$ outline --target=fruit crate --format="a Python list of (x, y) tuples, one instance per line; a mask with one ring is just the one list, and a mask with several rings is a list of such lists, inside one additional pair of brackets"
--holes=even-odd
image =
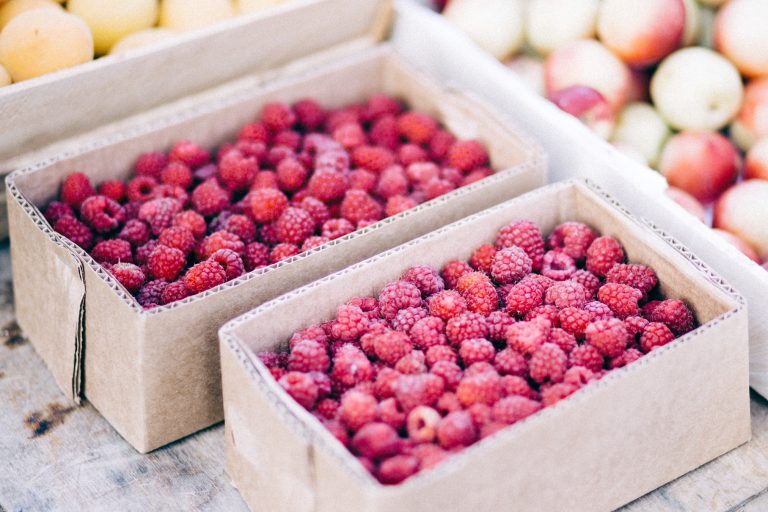
[[(271, 301), (230, 322), (220, 330), (228, 472), (252, 510), (265, 507), (298, 510), (393, 510), (418, 504), (423, 511), (501, 509), (514, 502), (516, 510), (612, 510), (750, 440), (747, 345), (747, 310), (741, 297), (700, 260), (671, 237), (642, 223), (596, 186), (577, 180), (550, 185), (469, 217)], [(682, 298), (692, 307), (701, 327), (590, 384), (569, 397), (449, 457), (434, 468), (423, 471), (398, 485), (382, 486), (315, 417), (286, 394), (256, 353), (283, 349), (292, 332), (327, 321), (336, 314), (336, 307), (352, 297), (373, 295), (413, 265), (426, 264), (438, 268), (453, 258), (465, 259), (481, 244), (490, 243), (500, 227), (519, 219), (533, 220), (546, 233), (563, 221), (580, 221), (622, 242), (629, 261), (654, 267), (664, 296)]]
[[(352, 51), (321, 66), (310, 56), (310, 70), (295, 61), (284, 77), (255, 88), (249, 83), (206, 96), (203, 102), (158, 119), (148, 115), (111, 138), (90, 141), (68, 152), (15, 173), (7, 179), (17, 320), (53, 373), (58, 384), (71, 399), (83, 394), (136, 449), (146, 452), (222, 420), (218, 346), (214, 342), (217, 330), (224, 322), (273, 297), (457, 219), (541, 185), (545, 178), (545, 160), (536, 143), (461, 91), (444, 89), (410, 67), (388, 43), (370, 49)], [(55, 197), (62, 179), (75, 170), (85, 172), (96, 182), (127, 177), (138, 154), (167, 149), (175, 140), (190, 139), (210, 148), (230, 138), (270, 101), (292, 102), (310, 95), (327, 107), (339, 107), (371, 96), (382, 91), (403, 98), (411, 107), (431, 113), (449, 129), (463, 138), (477, 138), (488, 146), (492, 166), (500, 172), (311, 251), (251, 273), (205, 293), (154, 310), (145, 310), (83, 250), (53, 231), (37, 209)]]

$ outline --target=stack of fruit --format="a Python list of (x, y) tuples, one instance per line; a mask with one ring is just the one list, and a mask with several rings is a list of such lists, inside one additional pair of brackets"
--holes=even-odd
[(717, 232), (751, 259), (768, 267), (768, 138), (768, 17), (768, 0), (604, 0), (451, 0), (436, 2), (449, 21), (518, 73), (534, 88), (634, 158), (659, 170), (668, 179), (670, 197), (707, 223), (711, 219)]
[(96, 56), (118, 53), (166, 39), (179, 32), (201, 28), (230, 18), (238, 14), (244, 14), (279, 4), (286, 0), (122, 0), (115, 2), (99, 0), (0, 0), (0, 86), (29, 79), (90, 61)]

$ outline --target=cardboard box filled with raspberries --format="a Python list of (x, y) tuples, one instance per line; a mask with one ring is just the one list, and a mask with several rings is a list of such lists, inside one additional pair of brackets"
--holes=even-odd
[(228, 320), (269, 299), (453, 221), (541, 185), (545, 178), (545, 159), (536, 143), (461, 91), (444, 89), (415, 71), (386, 44), (301, 72), (299, 64), (293, 64), (294, 74), (255, 88), (248, 88), (161, 119), (146, 119), (117, 137), (96, 141), (13, 174), (8, 181), (17, 320), (53, 372), (59, 386), (72, 398), (84, 395), (135, 448), (150, 450), (222, 420), (217, 329)]
[(572, 510), (610, 510), (620, 506), (746, 442), (750, 438), (747, 313), (742, 297), (678, 242), (644, 224), (590, 182), (568, 181), (544, 187), (469, 217), (282, 296), (226, 324), (220, 331), (228, 472), (251, 509), (332, 510), (449, 510)]

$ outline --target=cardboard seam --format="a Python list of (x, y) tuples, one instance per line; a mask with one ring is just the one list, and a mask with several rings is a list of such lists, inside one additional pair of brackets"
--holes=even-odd
[(78, 274), (83, 284), (83, 294), (80, 301), (77, 325), (77, 333), (75, 341), (74, 366), (72, 381), (72, 395), (76, 403), (81, 403), (82, 395), (84, 387), (85, 344), (86, 296), (86, 285), (85, 272), (83, 262), (73, 255), (78, 263)]

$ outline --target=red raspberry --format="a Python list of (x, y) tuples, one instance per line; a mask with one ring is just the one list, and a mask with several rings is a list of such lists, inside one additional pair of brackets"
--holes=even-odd
[(468, 367), (474, 363), (479, 362), (488, 362), (493, 361), (495, 354), (495, 350), (493, 346), (488, 340), (482, 338), (466, 339), (460, 343), (459, 354), (465, 367)]
[(44, 216), (49, 223), (53, 225), (61, 218), (65, 216), (70, 216), (75, 217), (75, 212), (70, 205), (57, 201), (53, 201), (45, 208)]
[(428, 316), (419, 320), (414, 324), (409, 333), (412, 341), (417, 348), (424, 350), (436, 345), (443, 345), (447, 343), (447, 339), (444, 333), (445, 324), (442, 319), (434, 316)]
[(243, 141), (258, 142), (266, 144), (269, 142), (269, 133), (265, 125), (260, 122), (253, 122), (255, 123), (250, 123), (243, 126), (238, 133), (238, 140)]
[(494, 367), (490, 362), (481, 361), (473, 363), (465, 369), (465, 376), (472, 376), (479, 375), (485, 373), (490, 373), (498, 376), (498, 373)]
[(491, 422), (492, 410), (490, 406), (484, 403), (477, 403), (467, 407), (467, 412), (469, 412), (473, 422), (478, 429), (480, 429), (485, 425)]
[(411, 307), (420, 307), (422, 303), (420, 290), (413, 284), (407, 281), (401, 280), (387, 284), (381, 291), (378, 298), (380, 314), (384, 318), (388, 320), (392, 320), (400, 309)]
[(373, 120), (381, 117), (385, 115), (398, 115), (402, 110), (400, 103), (394, 97), (384, 94), (377, 94), (370, 97), (366, 103), (363, 112), (364, 118), (367, 120)]
[(371, 422), (363, 425), (354, 436), (352, 440), (352, 450), (358, 454), (373, 460), (377, 460), (392, 456), (400, 450), (401, 442), (395, 430), (390, 426), (384, 423), (378, 422)]
[(637, 302), (643, 298), (643, 292), (630, 286), (622, 284), (609, 282), (601, 287), (598, 292), (598, 299), (609, 307), (616, 317), (621, 318), (625, 318), (629, 316), (635, 316), (640, 314), (640, 308)]
[(179, 279), (165, 287), (161, 295), (161, 300), (162, 304), (167, 304), (184, 299), (190, 295), (190, 291), (187, 289), (183, 279)]
[(145, 265), (150, 255), (159, 244), (156, 239), (152, 239), (146, 243), (136, 248), (134, 260), (137, 265)]
[(270, 263), (274, 264), (296, 255), (300, 253), (298, 246), (293, 244), (285, 243), (280, 243), (273, 247), (270, 253)]
[(437, 427), (441, 417), (439, 413), (431, 407), (425, 406), (418, 406), (412, 410), (408, 415), (406, 424), (409, 438), (417, 443), (431, 443), (437, 435)]
[(460, 277), (457, 282), (455, 288), (460, 294), (464, 295), (469, 289), (478, 284), (483, 283), (492, 284), (488, 275), (478, 271), (468, 273)]
[(207, 228), (204, 217), (198, 213), (191, 210), (187, 210), (179, 213), (173, 218), (172, 225), (185, 227), (191, 231), (196, 239), (202, 238), (205, 234)]
[(557, 226), (550, 235), (547, 240), (547, 244), (550, 249), (560, 251), (577, 261), (583, 261), (587, 254), (587, 250), (593, 241), (597, 238), (597, 234), (588, 226), (582, 223), (576, 222), (566, 222)]
[(371, 127), (369, 134), (372, 143), (392, 150), (396, 149), (399, 143), (399, 138), (396, 118), (392, 115), (385, 115), (376, 120)]
[(386, 148), (377, 146), (362, 146), (355, 148), (352, 154), (352, 160), (355, 166), (359, 168), (363, 168), (371, 171), (375, 173), (379, 173), (394, 164), (394, 157), (391, 151)]
[(440, 422), (437, 429), (437, 436), (440, 446), (445, 449), (452, 449), (470, 445), (478, 439), (478, 433), (476, 428), (469, 413), (465, 411), (454, 411), (446, 415)]
[(343, 146), (346, 150), (350, 151), (356, 148), (364, 145), (367, 141), (366, 134), (358, 122), (348, 122), (340, 125), (335, 128), (332, 133), (333, 139)]
[(447, 338), (450, 342), (457, 346), (462, 342), (474, 338), (485, 338), (488, 334), (488, 327), (485, 318), (479, 314), (470, 312), (466, 312), (451, 318), (447, 321), (445, 330)]
[(578, 390), (578, 387), (570, 384), (562, 383), (558, 383), (542, 389), (541, 395), (544, 406), (547, 407), (554, 405), (561, 400), (566, 398)]
[(155, 198), (155, 189), (158, 185), (156, 180), (148, 176), (137, 176), (129, 181), (126, 187), (126, 194), (129, 201), (134, 202), (145, 202)]
[(304, 241), (300, 249), (300, 252), (305, 252), (316, 248), (324, 245), (330, 241), (328, 238), (320, 236), (311, 236)]
[(524, 250), (532, 262), (532, 270), (537, 271), (541, 270), (544, 254), (544, 241), (543, 236), (538, 226), (533, 222), (524, 220), (520, 220), (511, 223), (500, 230), (495, 241), (495, 245), (497, 249), (502, 249), (516, 246)]
[(312, 340), (304, 340), (297, 343), (293, 346), (289, 355), (288, 364), (289, 371), (306, 372), (316, 371), (323, 372), (327, 371), (330, 365), (330, 359), (324, 346), (319, 342)]
[(154, 305), (158, 305), (162, 303), (162, 295), (168, 284), (166, 281), (160, 280), (154, 280), (145, 283), (136, 296), (138, 302), (143, 306), (154, 304)]
[(595, 347), (589, 344), (586, 344), (575, 347), (569, 356), (569, 364), (573, 367), (579, 366), (584, 367), (594, 372), (600, 371), (603, 367), (604, 357)]
[(182, 140), (175, 143), (169, 153), (169, 160), (183, 163), (194, 169), (201, 167), (210, 162), (210, 153), (198, 145), (188, 140)]
[(574, 335), (560, 328), (553, 327), (550, 331), (548, 339), (548, 343), (552, 343), (558, 346), (565, 354), (569, 354), (577, 345), (577, 341)]
[(133, 219), (126, 222), (125, 226), (121, 230), (118, 235), (118, 238), (128, 241), (133, 247), (138, 247), (146, 243), (150, 237), (150, 232), (148, 226), (143, 222), (137, 219)]
[(357, 123), (361, 121), (362, 106), (358, 105), (351, 105), (346, 107), (332, 111), (328, 115), (325, 122), (325, 130), (328, 132), (332, 132), (341, 125), (348, 123)]
[(207, 260), (192, 266), (185, 274), (184, 279), (185, 284), (190, 291), (194, 294), (199, 293), (222, 284), (226, 281), (226, 273), (223, 267), (215, 261)]
[(516, 395), (528, 398), (535, 398), (535, 393), (528, 383), (526, 379), (520, 376), (514, 375), (506, 375), (501, 377), (503, 396), (514, 396)]
[(277, 147), (282, 146), (289, 148), (293, 151), (297, 151), (301, 145), (302, 137), (297, 131), (291, 130), (284, 130), (275, 134), (272, 140), (272, 145)]
[(93, 235), (91, 231), (86, 225), (82, 223), (73, 216), (68, 215), (64, 215), (57, 220), (53, 227), (54, 231), (64, 236), (82, 248), (87, 251), (91, 248), (93, 241)]
[(193, 174), (190, 168), (180, 161), (171, 161), (161, 172), (160, 179), (162, 183), (167, 184), (175, 185), (185, 189), (189, 188), (193, 181)]
[(340, 212), (343, 217), (355, 224), (365, 220), (372, 221), (377, 221), (381, 219), (383, 215), (383, 207), (378, 203), (366, 192), (362, 190), (348, 190), (346, 193), (342, 202)]
[(591, 321), (600, 320), (606, 320), (614, 317), (612, 310), (605, 304), (601, 302), (597, 301), (591, 301), (586, 303), (583, 307), (584, 310), (591, 314)]
[(609, 369), (615, 369), (620, 368), (628, 365), (642, 357), (643, 353), (638, 350), (634, 348), (629, 348), (622, 353), (618, 356), (611, 359), (609, 363)]
[(349, 187), (349, 178), (344, 174), (333, 170), (319, 169), (311, 176), (307, 186), (307, 190), (310, 195), (326, 203), (342, 198)]
[(612, 267), (606, 275), (606, 283), (617, 283), (627, 285), (636, 288), (642, 292), (644, 297), (655, 287), (658, 281), (654, 271), (650, 268), (646, 266), (638, 264), (617, 264)]
[(375, 193), (379, 196), (386, 199), (397, 196), (405, 196), (408, 192), (408, 179), (406, 174), (402, 167), (398, 165), (392, 165), (381, 172), (375, 188)]
[(352, 305), (343, 305), (337, 308), (336, 320), (332, 325), (331, 332), (334, 338), (343, 341), (356, 341), (368, 328), (370, 321), (368, 317), (359, 307)]
[[(276, 172), (265, 170), (257, 173), (250, 187), (251, 191), (267, 188), (278, 189), (279, 187)], [(250, 196), (246, 195), (245, 199), (249, 200), (243, 202), (248, 205), (250, 201)]]
[(62, 202), (78, 210), (85, 199), (95, 194), (95, 191), (88, 177), (82, 173), (77, 172), (71, 174), (66, 177), (62, 185), (60, 197)]
[(385, 362), (393, 365), (402, 357), (411, 352), (413, 347), (408, 336), (404, 333), (397, 331), (389, 331), (378, 335), (373, 340), (375, 353), (378, 358)]
[(439, 178), (441, 170), (434, 162), (419, 162), (417, 163), (413, 163), (407, 166), (406, 173), (409, 180), (414, 183), (414, 185), (419, 186), (424, 185), (433, 179)]
[(539, 383), (548, 382), (559, 382), (563, 379), (567, 366), (567, 356), (559, 346), (553, 343), (548, 342), (541, 345), (532, 355), (529, 364), (530, 378)]
[(525, 279), (524, 280), (512, 286), (506, 296), (505, 300), (507, 313), (520, 317), (525, 316), (528, 312), (544, 303), (544, 291), (540, 285), (534, 281)]
[(693, 314), (683, 301), (675, 299), (669, 299), (659, 302), (647, 317), (652, 322), (658, 322), (666, 324), (675, 335), (680, 336), (692, 330), (695, 324)]
[(242, 241), (245, 243), (251, 243), (256, 237), (256, 227), (253, 221), (247, 216), (240, 214), (235, 214), (228, 217), (225, 221), (223, 225), (224, 230), (234, 234)]
[(453, 183), (444, 179), (432, 179), (423, 186), (422, 189), (425, 200), (430, 200), (453, 191), (457, 186)]
[(91, 255), (98, 263), (119, 263), (124, 262), (129, 263), (133, 262), (131, 247), (128, 242), (120, 239), (112, 239), (98, 242), (91, 251)]
[(476, 140), (467, 140), (463, 141), (458, 141), (451, 145), (448, 151), (447, 158), (447, 164), (452, 167), (466, 173), (475, 168), (485, 165), (488, 161), (488, 155), (484, 145)]
[(170, 282), (176, 279), (176, 278), (186, 266), (186, 258), (183, 252), (178, 249), (159, 244), (149, 255), (147, 263), (150, 273), (155, 279), (162, 279)]
[(599, 278), (587, 270), (577, 270), (570, 276), (570, 280), (577, 282), (585, 288), (589, 294), (590, 298), (594, 298), (602, 283)]
[(330, 214), (325, 204), (321, 201), (313, 197), (306, 197), (301, 201), (300, 206), (310, 214), (315, 222), (316, 227), (320, 227), (327, 221), (330, 219)]
[(434, 363), (430, 369), (430, 373), (438, 376), (443, 379), (446, 389), (453, 391), (455, 391), (459, 383), (463, 376), (463, 373), (461, 369), (456, 363), (449, 361), (442, 360)]
[(445, 130), (439, 129), (432, 138), (429, 145), (429, 149), (431, 158), (437, 161), (441, 161), (446, 158), (450, 149), (456, 140), (456, 138), (449, 132)]
[(631, 316), (624, 319), (624, 322), (629, 334), (633, 338), (635, 338), (642, 333), (645, 328), (649, 323), (649, 321), (639, 316)]
[(562, 281), (554, 284), (548, 289), (545, 295), (545, 303), (553, 305), (560, 309), (568, 307), (582, 307), (586, 302), (588, 297), (588, 293), (581, 284), (571, 281)]
[(130, 263), (118, 263), (113, 265), (110, 271), (120, 284), (124, 286), (129, 293), (136, 293), (144, 283), (146, 278), (144, 274), (138, 266)]
[(617, 319), (610, 319), (606, 320), (598, 320), (589, 324), (585, 331), (587, 342), (599, 350), (604, 355), (608, 357), (614, 357), (622, 353), (630, 340), (628, 332), (622, 321)]
[(80, 209), (81, 219), (97, 233), (105, 233), (116, 229), (124, 221), (124, 213), (122, 208), (117, 202), (102, 195), (94, 195), (83, 200)]
[(276, 169), (276, 174), (278, 183), (281, 189), (288, 192), (294, 192), (300, 189), (303, 185), (308, 175), (307, 169), (297, 160), (293, 158), (286, 158), (279, 163)]
[(341, 218), (343, 219), (331, 219), (325, 222), (322, 227), (322, 236), (323, 236), (331, 240), (337, 239), (355, 231), (355, 227), (348, 220)]
[(428, 144), (437, 130), (438, 125), (434, 118), (424, 113), (415, 111), (410, 111), (402, 114), (397, 117), (397, 129), (400, 135), (409, 141), (416, 144)]
[(358, 189), (367, 192), (371, 192), (375, 187), (379, 177), (374, 173), (365, 169), (361, 168), (355, 170), (350, 173), (350, 189)]
[(542, 266), (541, 274), (555, 281), (563, 281), (569, 279), (577, 271), (575, 260), (563, 252), (557, 251), (549, 251), (544, 256)]
[(529, 321), (534, 320), (539, 318), (547, 320), (551, 325), (553, 327), (559, 327), (559, 309), (552, 305), (542, 305), (531, 310), (525, 315), (524, 320)]
[(528, 321), (526, 322), (519, 322), (510, 326), (506, 332), (506, 339), (509, 347), (525, 355), (532, 355), (547, 339), (550, 328), (544, 328), (544, 326), (536, 321)]
[(105, 196), (114, 201), (119, 203), (125, 199), (126, 186), (123, 182), (116, 180), (112, 180), (101, 183), (98, 188), (98, 193), (103, 196)]
[(465, 176), (459, 186), (467, 186), (482, 180), (494, 174), (494, 171), (486, 167), (480, 167), (472, 171)]
[(663, 323), (655, 322), (650, 322), (644, 328), (640, 337), (640, 345), (645, 352), (648, 352), (657, 347), (663, 346), (669, 343), (675, 339), (675, 336), (668, 326)]
[(528, 363), (524, 356), (512, 348), (506, 348), (495, 354), (494, 361), (494, 366), (500, 375), (511, 375), (523, 377), (528, 373)]
[(333, 419), (336, 417), (339, 407), (339, 403), (337, 400), (326, 398), (319, 401), (318, 402), (315, 407), (315, 411), (324, 418), (329, 419)]
[(241, 240), (235, 234), (225, 231), (216, 231), (204, 239), (198, 248), (198, 257), (207, 259), (217, 251), (221, 249), (229, 249), (241, 255), (245, 251), (245, 246)]
[(149, 176), (159, 181), (162, 170), (168, 165), (168, 159), (163, 153), (157, 152), (149, 152), (140, 155), (136, 161), (134, 167), (136, 176)]
[(318, 397), (318, 389), (312, 378), (308, 374), (294, 371), (286, 374), (280, 378), (279, 383), (293, 399), (303, 407), (309, 410), (313, 407)]
[(180, 226), (173, 226), (162, 230), (158, 239), (159, 244), (179, 250), (186, 256), (195, 248), (196, 242), (194, 235), (187, 228)]
[(259, 171), (257, 158), (245, 156), (241, 151), (234, 149), (229, 151), (220, 159), (218, 169), (218, 176), (221, 181), (229, 190), (238, 191), (247, 190), (250, 185), (254, 180), (256, 175)]
[(288, 207), (288, 199), (282, 192), (276, 189), (268, 188), (263, 188), (250, 192), (251, 197), (250, 202), (251, 213), (256, 222), (265, 224), (277, 220), (283, 212)]
[(313, 99), (303, 99), (293, 104), (292, 109), (296, 117), (296, 121), (307, 131), (314, 131), (322, 125), (325, 119), (325, 112), (321, 106)]
[(348, 389), (360, 383), (374, 380), (374, 369), (367, 357), (356, 347), (350, 345), (351, 349), (338, 354), (334, 357), (331, 377), (335, 385), (343, 389)]
[(406, 167), (414, 163), (425, 162), (429, 160), (429, 156), (425, 150), (419, 146), (414, 144), (404, 144), (398, 148), (397, 155), (397, 159), (400, 164)]
[(542, 408), (542, 403), (523, 396), (514, 395), (503, 398), (494, 404), (492, 411), (492, 416), (495, 421), (508, 424), (513, 424), (537, 412)]
[(427, 301), (427, 305), (431, 315), (436, 316), (445, 321), (464, 312), (467, 308), (467, 304), (464, 298), (457, 292), (453, 290), (445, 290), (429, 297)]
[(422, 405), (433, 406), (444, 391), (444, 383), (442, 378), (436, 375), (428, 373), (408, 375), (401, 375), (393, 387), (395, 396), (404, 411), (407, 413), (417, 406)]
[(426, 372), (427, 370), (425, 363), (425, 357), (423, 352), (419, 350), (414, 350), (405, 355), (397, 361), (394, 368), (402, 374), (417, 374)]
[(460, 277), (473, 271), (472, 267), (468, 263), (457, 260), (452, 260), (445, 265), (441, 271), (441, 275), (444, 280), (446, 288), (451, 289), (455, 288)]
[(275, 227), (277, 238), (282, 242), (298, 245), (304, 242), (307, 238), (313, 234), (315, 227), (315, 222), (309, 213), (300, 208), (288, 207), (282, 213), (275, 223)]
[(345, 393), (342, 398), (339, 411), (341, 420), (350, 430), (356, 431), (365, 425), (374, 421), (376, 417), (376, 407), (377, 403), (374, 397), (366, 393), (359, 391), (353, 389)]
[(181, 211), (182, 207), (181, 203), (177, 200), (170, 198), (159, 198), (148, 201), (141, 205), (138, 214), (138, 218), (149, 225), (153, 234), (157, 236), (166, 228), (171, 226), (174, 216)]
[(382, 462), (378, 469), (376, 476), (381, 483), (387, 485), (392, 485), (397, 484), (408, 478), (419, 471), (420, 460), (416, 457), (411, 455), (397, 455)]
[(464, 178), (460, 171), (452, 167), (443, 167), (440, 174), (442, 179), (451, 183), (455, 187), (460, 186)]
[(384, 366), (377, 373), (374, 385), (375, 396), (379, 399), (383, 400), (394, 396), (394, 385), (402, 374), (398, 371), (392, 368)]
[(625, 257), (623, 248), (617, 240), (611, 237), (603, 236), (595, 239), (589, 247), (586, 254), (586, 269), (599, 277), (605, 277), (606, 275), (615, 264), (622, 263)]
[(435, 409), (442, 414), (446, 415), (451, 412), (462, 410), (462, 406), (455, 394), (455, 393), (448, 391), (443, 393), (435, 405)]
[(515, 320), (506, 313), (502, 311), (494, 311), (485, 319), (488, 326), (488, 338), (494, 342), (506, 342), (506, 331), (509, 326), (515, 323)]
[(447, 361), (455, 363), (458, 363), (458, 355), (454, 349), (447, 345), (435, 345), (427, 348), (425, 355), (425, 360), (428, 366), (432, 366), (439, 361)]
[(227, 281), (234, 279), (240, 276), (244, 273), (244, 264), (239, 254), (231, 249), (219, 249), (212, 254), (209, 258), (210, 261), (214, 261), (220, 265), (221, 265), (225, 272)]
[(415, 285), (421, 292), (424, 297), (438, 293), (444, 289), (444, 283), (442, 279), (434, 268), (428, 265), (417, 265), (410, 268), (403, 273), (401, 279)]
[(296, 122), (296, 116), (292, 109), (286, 104), (279, 102), (267, 103), (262, 109), (261, 114), (261, 121), (273, 134), (291, 128)]
[(573, 366), (567, 370), (564, 377), (563, 382), (579, 388), (585, 385), (594, 378), (594, 372), (583, 366)]
[(468, 263), (475, 269), (488, 274), (491, 273), (492, 264), (497, 251), (493, 245), (485, 244), (477, 248), (472, 254)]
[(499, 300), (498, 293), (492, 283), (487, 279), (471, 286), (462, 294), (466, 301), (468, 310), (472, 312), (487, 316), (498, 308), (499, 304)]
[(265, 245), (258, 242), (249, 243), (245, 248), (244, 259), (245, 270), (249, 272), (257, 268), (265, 266), (269, 264), (269, 257), (270, 249)]
[(408, 334), (417, 321), (427, 317), (429, 314), (426, 309), (419, 307), (418, 308), (410, 307), (398, 311), (394, 319), (390, 322), (393, 329), (403, 332)]

